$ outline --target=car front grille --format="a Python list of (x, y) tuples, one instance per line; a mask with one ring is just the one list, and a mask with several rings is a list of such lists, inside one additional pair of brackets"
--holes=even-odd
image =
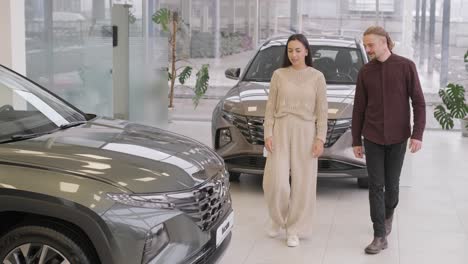
[[(262, 156), (240, 156), (226, 159), (226, 163), (231, 166), (245, 168), (260, 169), (264, 169), (266, 162), (266, 158)], [(334, 171), (346, 170), (359, 169), (360, 167), (339, 161), (324, 159), (318, 159), (318, 168), (319, 172)]]
[(343, 162), (334, 160), (323, 159), (319, 159), (318, 164), (318, 170), (322, 172), (331, 171), (350, 170), (356, 169), (360, 169), (363, 167), (361, 167)]
[[(257, 145), (264, 145), (264, 130), (263, 126), (264, 118), (260, 117), (244, 116), (226, 112), (223, 112), (223, 118), (231, 122), (241, 133), (244, 137), (250, 144)], [(327, 122), (328, 127), (327, 130), (326, 142), (323, 146), (327, 148), (333, 146), (336, 142), (350, 127), (351, 123), (351, 119), (332, 119)]]
[(266, 163), (266, 158), (262, 156), (241, 156), (237, 157), (226, 159), (226, 163), (228, 163), (231, 165), (238, 166), (244, 168), (264, 168)]
[(169, 201), (174, 204), (176, 208), (188, 215), (203, 231), (210, 229), (216, 222), (219, 218), (223, 216), (225, 212), (230, 208), (225, 205), (231, 202), (229, 192), (229, 182), (228, 177), (221, 177), (221, 172), (220, 174), (197, 188), (190, 192), (176, 193), (167, 195)]

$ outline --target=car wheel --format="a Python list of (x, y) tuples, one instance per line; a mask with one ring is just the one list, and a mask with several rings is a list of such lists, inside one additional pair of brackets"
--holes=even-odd
[(357, 182), (360, 189), (361, 188), (367, 189), (369, 185), (368, 181), (368, 177), (360, 177), (362, 178), (357, 178)]
[(29, 225), (18, 227), (7, 233), (0, 239), (0, 263), (5, 264), (17, 264), (38, 263), (53, 264), (51, 263), (70, 264), (85, 264), (98, 263), (95, 261), (90, 261), (93, 259), (86, 252), (82, 245), (89, 244), (84, 242), (72, 240), (71, 236), (53, 229), (46, 227)]
[(239, 181), (239, 180), (241, 173), (237, 172), (229, 172), (229, 180), (232, 181)]

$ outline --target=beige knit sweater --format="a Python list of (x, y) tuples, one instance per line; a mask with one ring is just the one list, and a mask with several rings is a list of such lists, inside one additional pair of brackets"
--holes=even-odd
[(291, 67), (277, 69), (273, 74), (270, 85), (270, 90), (266, 107), (264, 126), (264, 137), (265, 139), (273, 135), (273, 128), (275, 119), (289, 114), (293, 114), (298, 116), (305, 120), (313, 121), (317, 123), (316, 132), (316, 138), (325, 142), (327, 131), (328, 103), (326, 93), (326, 83), (323, 74), (319, 71), (311, 67), (300, 70), (296, 70)]

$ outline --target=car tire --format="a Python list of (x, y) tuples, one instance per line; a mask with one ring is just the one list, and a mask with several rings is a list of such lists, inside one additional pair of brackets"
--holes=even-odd
[[(42, 252), (48, 252), (48, 257), (52, 258), (50, 263), (64, 263), (83, 264), (94, 264), (99, 262), (94, 259), (91, 254), (87, 253), (85, 246), (90, 243), (85, 241), (77, 241), (70, 232), (59, 231), (45, 226), (27, 225), (18, 227), (10, 231), (0, 238), (0, 263), (10, 263), (14, 264), (25, 263), (38, 263)], [(24, 261), (18, 263), (18, 259)]]
[(235, 182), (239, 181), (239, 180), (241, 173), (237, 172), (229, 172), (229, 179), (231, 182)]
[(357, 183), (359, 187), (359, 188), (368, 189), (369, 184), (368, 179), (368, 177), (360, 177), (362, 178), (357, 178)]

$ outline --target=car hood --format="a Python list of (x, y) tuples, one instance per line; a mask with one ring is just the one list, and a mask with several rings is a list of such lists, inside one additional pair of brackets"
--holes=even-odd
[[(224, 99), (223, 108), (226, 111), (241, 115), (264, 117), (267, 99), (268, 99), (269, 83), (259, 82), (240, 82), (228, 92)], [(354, 98), (355, 85), (345, 85), (327, 84), (328, 116), (329, 119), (337, 119), (352, 118), (352, 106)]]
[(53, 170), (107, 182), (120, 188), (137, 193), (170, 192), (190, 189), (202, 183), (219, 173), (223, 173), (224, 163), (212, 150), (200, 143), (188, 138), (156, 128), (119, 120), (97, 118), (82, 125), (32, 139), (0, 145), (0, 160), (20, 166), (25, 166), (48, 170)]

